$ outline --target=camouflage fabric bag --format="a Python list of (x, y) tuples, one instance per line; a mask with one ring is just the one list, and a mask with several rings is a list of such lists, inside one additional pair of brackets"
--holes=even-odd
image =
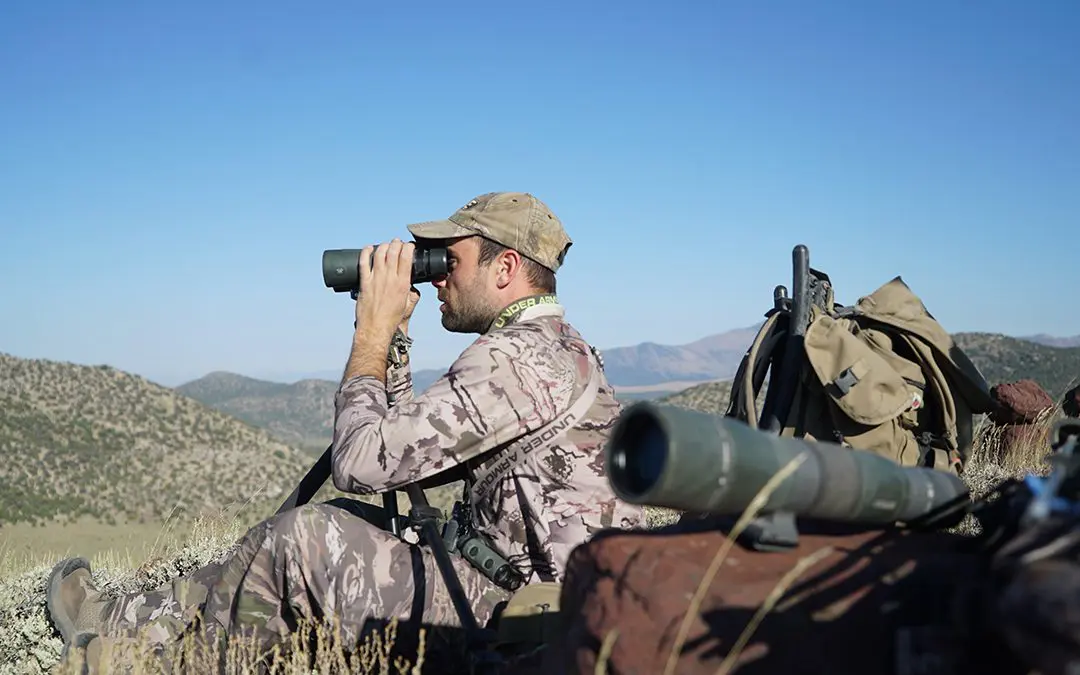
[[(849, 307), (836, 304), (828, 276), (812, 270), (811, 298), (804, 335), (791, 335), (794, 323), (790, 307), (782, 304), (771, 310), (738, 368), (726, 414), (753, 426), (771, 428), (782, 435), (826, 440), (877, 453), (906, 466), (926, 466), (960, 473), (971, 451), (973, 414), (990, 412), (992, 402), (985, 379), (899, 275)], [(761, 412), (757, 401), (767, 372), (772, 380)], [(790, 403), (784, 410), (779, 392), (785, 385), (791, 388)], [(777, 374), (781, 364), (793, 368), (792, 372)], [(785, 352), (791, 348), (798, 352), (792, 360)]]

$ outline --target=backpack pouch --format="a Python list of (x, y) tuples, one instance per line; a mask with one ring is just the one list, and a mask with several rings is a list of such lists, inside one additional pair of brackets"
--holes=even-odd
[(806, 331), (804, 346), (808, 362), (821, 384), (823, 393), (831, 404), (832, 422), (839, 440), (854, 448), (870, 451), (907, 466), (920, 465), (923, 455), (904, 415), (912, 408), (915, 401), (915, 390), (889, 362), (869, 344), (851, 331), (852, 321), (823, 315), (813, 321)]
[(807, 359), (828, 395), (844, 415), (862, 425), (875, 426), (896, 418), (906, 411), (913, 403), (913, 397), (903, 377), (876, 351), (850, 331), (850, 321), (843, 319), (838, 320), (822, 314), (807, 329), (804, 342)]

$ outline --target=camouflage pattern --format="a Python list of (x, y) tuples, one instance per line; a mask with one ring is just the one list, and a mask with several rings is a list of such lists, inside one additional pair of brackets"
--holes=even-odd
[[(337, 414), (333, 442), (333, 480), (339, 490), (367, 495), (425, 479), (462, 463), (476, 473), (492, 462), (491, 453), (543, 426), (567, 409), (583, 388), (592, 369), (601, 380), (598, 394), (587, 415), (554, 443), (527, 456), (523, 464), (505, 474), (474, 502), (473, 523), (530, 580), (561, 579), (570, 550), (604, 527), (632, 528), (645, 524), (643, 508), (622, 502), (613, 494), (603, 470), (603, 446), (621, 408), (589, 344), (564, 318), (564, 309), (558, 302), (530, 306), (498, 329), (487, 332), (466, 349), (443, 376), (420, 395), (387, 405), (385, 387), (374, 377), (356, 377), (344, 383), (335, 400)], [(527, 525), (518, 500), (527, 506), (531, 516)], [(528, 538), (533, 537), (537, 558), (530, 556)]]
[[(143, 637), (163, 647), (193, 633), (211, 646), (227, 636), (252, 637), (263, 650), (288, 641), (291, 629), (299, 621), (334, 617), (349, 644), (358, 644), (366, 630), (377, 625), (368, 621), (398, 617), (446, 627), (460, 624), (430, 550), (405, 543), (349, 510), (330, 504), (305, 505), (270, 518), (248, 531), (224, 562), (208, 565), (155, 591), (121, 596), (105, 606), (96, 630), (107, 637)], [(459, 556), (452, 559), (479, 622), (487, 622), (498, 603), (507, 599), (510, 594), (494, 586)]]
[[(340, 490), (362, 494), (382, 492), (464, 464), (471, 470), (482, 469), (492, 453), (542, 427), (569, 407), (591, 375), (601, 383), (587, 414), (563, 436), (536, 451), (491, 486), (474, 506), (474, 523), (529, 580), (562, 579), (570, 550), (602, 528), (644, 526), (644, 510), (616, 499), (603, 473), (603, 444), (621, 408), (596, 356), (580, 334), (563, 319), (563, 308), (556, 301), (532, 305), (478, 338), (426, 392), (414, 395), (408, 363), (389, 369), (386, 385), (372, 377), (355, 377), (343, 383), (336, 397), (336, 417), (333, 441), (333, 481)], [(140, 635), (164, 647), (188, 635), (200, 636), (209, 644), (219, 644), (224, 636), (251, 636), (264, 648), (286, 643), (297, 621), (334, 618), (351, 644), (361, 641), (367, 622), (395, 617), (446, 626), (460, 625), (430, 550), (403, 542), (379, 526), (376, 507), (349, 500), (325, 504), (305, 505), (270, 518), (247, 532), (230, 556), (152, 592), (128, 594), (107, 603), (91, 630), (116, 639)], [(494, 585), (457, 554), (452, 560), (481, 626), (510, 594)], [(527, 526), (520, 507), (523, 502), (532, 514)], [(537, 557), (529, 556), (529, 538), (537, 547)]]
[(406, 227), (417, 238), (438, 240), (479, 235), (515, 250), (554, 272), (560, 268), (572, 243), (558, 218), (545, 203), (529, 193), (517, 192), (493, 192), (477, 196), (446, 219), (412, 224)]

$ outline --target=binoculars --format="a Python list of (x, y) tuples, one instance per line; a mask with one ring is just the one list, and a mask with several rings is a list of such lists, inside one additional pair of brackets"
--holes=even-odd
[[(324, 285), (336, 292), (350, 292), (355, 299), (360, 290), (359, 256), (362, 249), (326, 249), (322, 255), (322, 266)], [(417, 243), (413, 256), (411, 278), (413, 284), (428, 282), (448, 273), (448, 265), (447, 248), (440, 246), (422, 247)]]

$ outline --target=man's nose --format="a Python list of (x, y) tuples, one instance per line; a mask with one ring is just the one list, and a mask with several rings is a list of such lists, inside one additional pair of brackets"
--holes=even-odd
[(440, 289), (444, 288), (448, 279), (448, 275), (443, 274), (433, 278), (431, 281), (431, 283), (435, 288)]

